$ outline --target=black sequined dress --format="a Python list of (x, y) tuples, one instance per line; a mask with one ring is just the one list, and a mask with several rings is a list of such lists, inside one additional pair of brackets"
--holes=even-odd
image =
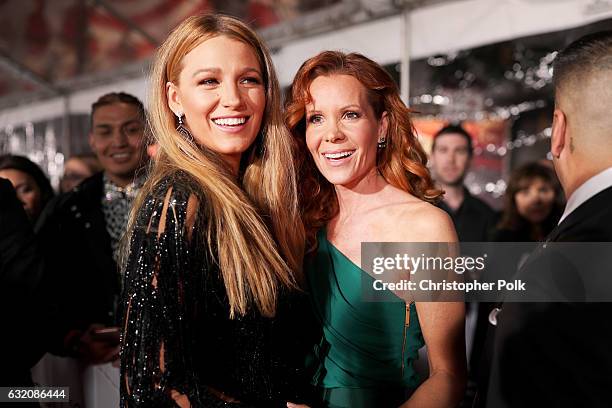
[[(178, 392), (187, 397), (192, 407), (285, 407), (287, 401), (310, 403), (309, 375), (304, 368), (304, 357), (310, 348), (313, 335), (307, 298), (301, 293), (283, 293), (279, 302), (275, 318), (263, 318), (255, 309), (243, 317), (229, 319), (229, 304), (219, 269), (201, 232), (210, 218), (205, 204), (193, 194), (194, 189), (186, 175), (160, 183), (148, 198), (138, 214), (137, 223), (131, 238), (130, 249), (125, 272), (123, 344), (121, 358), (121, 407), (173, 407)], [(219, 397), (221, 393), (241, 402), (229, 404)]]

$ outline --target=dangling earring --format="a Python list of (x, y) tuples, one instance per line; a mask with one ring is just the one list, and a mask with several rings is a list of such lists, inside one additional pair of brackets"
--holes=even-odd
[(378, 148), (381, 149), (385, 148), (387, 144), (386, 139), (384, 137), (380, 139), (377, 144)]
[(178, 112), (180, 113), (176, 113), (177, 119), (178, 117), (178, 124), (176, 128), (176, 130), (186, 138), (188, 142), (192, 143), (194, 139), (190, 131), (185, 127), (183, 119), (184, 115), (182, 112)]

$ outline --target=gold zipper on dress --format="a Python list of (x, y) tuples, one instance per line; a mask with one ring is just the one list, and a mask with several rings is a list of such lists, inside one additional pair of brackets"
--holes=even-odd
[(402, 379), (404, 375), (405, 363), (405, 357), (406, 341), (407, 333), (410, 323), (410, 306), (415, 302), (413, 301), (411, 302), (406, 304), (405, 309), (405, 323), (403, 336), (402, 351), (401, 373), (401, 377)]

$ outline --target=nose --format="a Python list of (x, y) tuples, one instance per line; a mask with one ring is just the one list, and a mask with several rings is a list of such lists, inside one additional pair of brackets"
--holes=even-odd
[(128, 140), (126, 132), (126, 130), (121, 127), (114, 129), (113, 136), (113, 145), (116, 147), (122, 147), (128, 144), (127, 142)]
[(242, 96), (237, 84), (232, 83), (228, 83), (223, 85), (221, 91), (220, 100), (221, 104), (225, 107), (232, 108), (240, 107), (242, 104)]
[(537, 202), (544, 202), (545, 195), (547, 195), (543, 192), (539, 191), (537, 191), (534, 196), (534, 201)]
[(529, 204), (530, 205), (534, 205), (538, 203), (541, 199), (540, 195), (537, 190), (529, 189), (528, 191), (527, 200)]
[(325, 139), (326, 142), (334, 143), (340, 141), (344, 140), (345, 136), (337, 122), (333, 122), (328, 130)]

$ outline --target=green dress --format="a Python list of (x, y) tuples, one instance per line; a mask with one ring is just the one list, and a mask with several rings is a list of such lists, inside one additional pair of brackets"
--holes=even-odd
[(414, 303), (407, 304), (391, 292), (387, 292), (388, 301), (378, 302), (367, 302), (362, 300), (362, 279), (371, 284), (373, 278), (353, 263), (326, 239), (326, 233), (324, 229), (318, 233), (319, 246), (315, 255), (306, 262), (306, 274), (314, 311), (322, 326), (324, 336), (314, 352), (318, 368), (313, 381), (321, 390), (325, 406), (332, 408), (397, 408), (420, 383), (412, 364), (418, 357), (418, 351), (424, 343)]

